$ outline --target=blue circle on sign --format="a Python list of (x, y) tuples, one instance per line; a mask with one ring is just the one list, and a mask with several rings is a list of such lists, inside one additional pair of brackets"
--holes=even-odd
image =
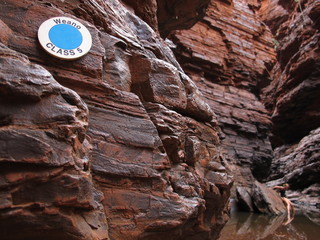
[(49, 37), (51, 42), (56, 46), (62, 49), (69, 50), (75, 49), (76, 48), (80, 46), (83, 40), (82, 35), (79, 30), (72, 26), (67, 24), (59, 24), (52, 27), (49, 32)]

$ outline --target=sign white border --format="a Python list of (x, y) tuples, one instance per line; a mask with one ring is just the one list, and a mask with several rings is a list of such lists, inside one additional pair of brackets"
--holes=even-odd
[[(88, 29), (82, 24), (78, 21), (71, 18), (61, 16), (59, 17), (50, 18), (41, 24), (38, 30), (38, 38), (41, 45), (48, 53), (58, 58), (68, 60), (72, 60), (77, 59), (83, 56), (89, 52), (91, 48), (92, 44), (92, 38), (90, 33)], [(82, 36), (82, 41), (81, 45), (74, 49), (70, 50), (62, 49), (54, 45), (51, 41), (49, 37), (49, 32), (51, 28), (59, 24), (69, 24), (79, 30)]]

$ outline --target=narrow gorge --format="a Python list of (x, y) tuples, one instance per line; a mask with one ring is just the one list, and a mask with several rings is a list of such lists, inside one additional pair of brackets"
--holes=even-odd
[[(244, 210), (276, 215), (285, 214), (286, 210), (279, 197), (271, 188), (276, 185), (289, 184), (287, 196), (299, 211), (307, 213), (314, 222), (320, 223), (320, 42), (320, 0), (67, 0), (1, 0), (0, 6), (0, 239), (5, 240), (161, 240), (217, 240), (230, 215), (231, 205), (235, 202)], [(41, 47), (37, 36), (40, 25), (52, 17), (68, 17), (80, 22), (89, 30), (92, 40), (92, 49), (84, 56), (75, 60), (63, 60), (50, 55)]]

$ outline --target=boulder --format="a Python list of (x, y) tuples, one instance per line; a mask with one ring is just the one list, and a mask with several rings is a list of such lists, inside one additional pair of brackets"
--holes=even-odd
[(267, 214), (282, 215), (280, 214), (286, 213), (286, 208), (281, 199), (280, 195), (275, 191), (269, 188), (265, 185), (255, 181), (252, 190), (252, 199), (255, 207), (259, 212)]
[(236, 187), (236, 194), (238, 202), (238, 206), (240, 210), (251, 212), (255, 211), (254, 210), (253, 201), (252, 203), (251, 189), (247, 187)]

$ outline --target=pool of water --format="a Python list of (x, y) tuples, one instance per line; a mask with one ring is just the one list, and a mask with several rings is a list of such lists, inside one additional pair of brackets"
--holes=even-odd
[(320, 223), (314, 219), (302, 214), (296, 215), (291, 223), (286, 224), (287, 219), (285, 215), (273, 217), (266, 215), (241, 212), (234, 212), (222, 231), (219, 240), (320, 240)]

